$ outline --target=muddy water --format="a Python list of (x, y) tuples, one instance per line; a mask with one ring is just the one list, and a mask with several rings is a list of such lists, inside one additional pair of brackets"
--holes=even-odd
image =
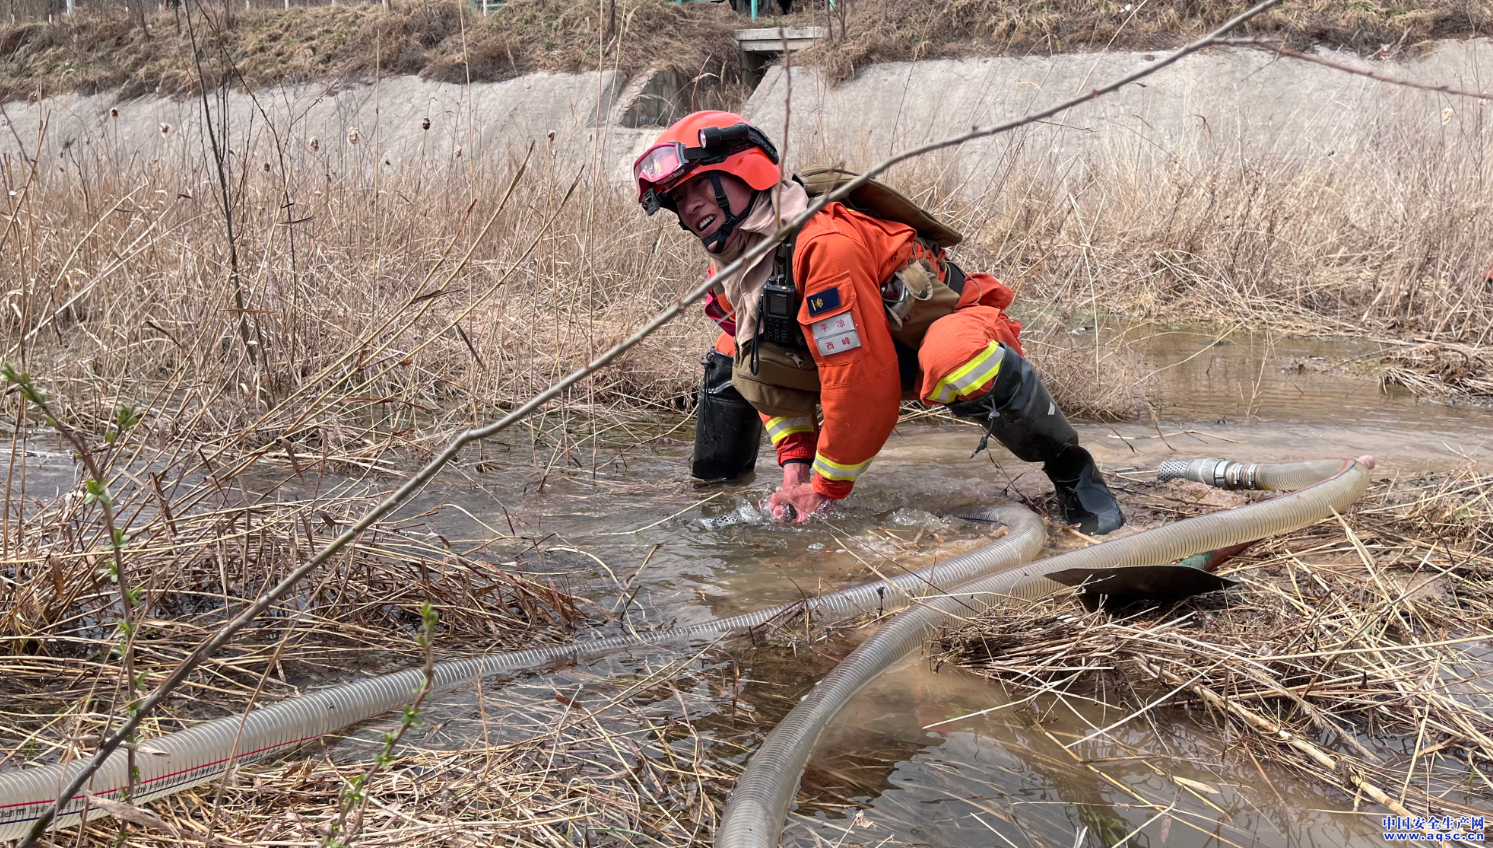
[[(1180, 714), (1124, 725), (1102, 739), (1083, 738), (1124, 716), (1095, 702), (1013, 704), (1000, 689), (957, 668), (934, 670), (915, 658), (877, 681), (833, 724), (811, 762), (785, 840), (793, 845), (917, 844), (959, 846), (1111, 846), (1129, 834), (1138, 845), (1363, 845), (1383, 843), (1377, 815), (1358, 813), (1284, 769), (1253, 761), (1211, 730)], [(631, 614), (656, 624), (737, 613), (870, 578), (872, 569), (913, 567), (974, 545), (987, 529), (962, 517), (1002, 497), (1040, 497), (1047, 489), (1038, 472), (1004, 454), (970, 459), (974, 431), (963, 427), (906, 426), (895, 434), (847, 506), (831, 520), (800, 528), (770, 526), (755, 505), (770, 490), (773, 469), (764, 451), (762, 476), (746, 486), (700, 490), (683, 481), (684, 444), (627, 456), (628, 470), (608, 483), (592, 483), (581, 474), (507, 505), (541, 530), (606, 560), (621, 581), (643, 587)], [(1144, 348), (1158, 408), (1156, 423), (1082, 427), (1083, 435), (1122, 489), (1167, 458), (1217, 455), (1266, 460), (1373, 453), (1385, 474), (1446, 470), (1493, 447), (1493, 413), (1381, 394), (1373, 381), (1345, 374), (1342, 366), (1378, 350), (1364, 344), (1128, 328), (1124, 333), (1152, 333)], [(729, 649), (741, 672), (740, 705), (753, 719), (725, 719), (723, 691), (697, 682), (721, 707), (691, 713), (721, 744), (713, 755), (737, 760), (807, 689), (854, 640), (852, 636), (795, 657), (736, 644)], [(615, 658), (553, 678), (515, 682), (539, 699), (588, 685), (586, 678), (658, 667), (659, 657)], [(615, 608), (619, 592), (600, 579), (597, 598)], [(522, 704), (502, 708), (515, 721)], [(706, 664), (702, 678), (724, 669)]]
[[(1182, 714), (1126, 724), (1101, 739), (1083, 738), (1123, 716), (1095, 702), (1013, 704), (999, 688), (953, 667), (932, 671), (924, 660), (909, 660), (874, 684), (833, 724), (810, 765), (786, 841), (796, 845), (912, 844), (1110, 847), (1129, 834), (1136, 845), (1381, 845), (1377, 814), (1357, 813), (1269, 762), (1257, 763)], [(773, 526), (757, 506), (771, 489), (776, 471), (764, 450), (757, 479), (729, 487), (697, 487), (687, 479), (687, 443), (659, 437), (600, 451), (600, 468), (553, 472), (539, 485), (540, 469), (513, 460), (485, 474), (451, 474), (406, 511), (410, 516), (444, 503), (425, 523), (451, 540), (519, 535), (549, 554), (524, 557), (525, 569), (576, 587), (613, 617), (596, 635), (733, 614), (925, 565), (980, 544), (993, 528), (973, 519), (979, 507), (1009, 496), (1040, 501), (1048, 487), (1038, 471), (998, 451), (970, 459), (976, 431), (966, 426), (900, 426), (850, 502), (829, 519), (801, 527)], [(1385, 475), (1450, 469), (1493, 448), (1493, 412), (1383, 396), (1372, 382), (1330, 368), (1374, 352), (1371, 345), (1175, 332), (1152, 334), (1143, 354), (1155, 376), (1156, 422), (1081, 426), (1082, 434), (1121, 491), (1165, 459), (1220, 455), (1265, 461), (1374, 453)], [(853, 633), (809, 651), (728, 645), (729, 659), (704, 660), (689, 687), (696, 700), (690, 716), (716, 743), (708, 755), (736, 762), (855, 640)], [(639, 676), (670, 658), (642, 653), (510, 681), (500, 698), (464, 690), (443, 695), (436, 707), (467, 716), (481, 700), (482, 725), (442, 724), (447, 745), (493, 731), (516, 737), (545, 729), (526, 717), (526, 706), (616, 675)], [(41, 497), (68, 484), (71, 464), (60, 454), (28, 459), (28, 494)], [(528, 443), (510, 445), (512, 457), (525, 455)]]
[[(1119, 324), (1100, 327), (1100, 344), (1107, 350), (1132, 345), (1146, 361), (1146, 373), (1153, 376), (1152, 399), (1164, 418), (1192, 421), (1224, 419), (1236, 423), (1289, 422), (1312, 424), (1343, 424), (1394, 431), (1426, 424), (1439, 431), (1458, 432), (1466, 425), (1475, 429), (1488, 419), (1481, 410), (1417, 397), (1400, 389), (1381, 393), (1376, 381), (1364, 376), (1387, 350), (1383, 345), (1367, 340), (1328, 340), (1235, 330)], [(1076, 327), (1073, 335), (1081, 337), (1093, 334), (1092, 325)]]

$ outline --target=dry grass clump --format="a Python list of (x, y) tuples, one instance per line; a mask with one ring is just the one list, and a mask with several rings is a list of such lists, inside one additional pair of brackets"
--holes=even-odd
[(1117, 421), (1133, 418), (1152, 381), (1153, 375), (1145, 370), (1141, 352), (1132, 344), (1100, 345), (1091, 332), (1075, 338), (1062, 323), (1034, 331), (1024, 331), (1022, 341), (1024, 353), (1034, 364), (1058, 404), (1068, 416), (1098, 421)]
[[(1221, 0), (1132, 4), (1070, 0), (1055, 2), (1010, 2), (1006, 0), (962, 0), (940, 3), (894, 2), (852, 3), (842, 38), (817, 48), (808, 60), (820, 62), (833, 81), (849, 79), (859, 69), (878, 62), (1034, 53), (1043, 54), (1100, 49), (1148, 50), (1168, 48), (1211, 31), (1241, 10), (1241, 5)], [(1477, 0), (1436, 0), (1400, 4), (1317, 0), (1282, 6), (1254, 18), (1239, 31), (1242, 36), (1271, 35), (1297, 46), (1317, 44), (1392, 54), (1430, 39), (1488, 34), (1493, 23), (1493, 12)]]
[[(728, 10), (711, 3), (674, 4), (665, 0), (623, 0), (604, 12), (598, 5), (557, 0), (515, 0), (484, 17), (461, 4), (409, 3), (321, 6), (235, 11), (223, 19), (221, 8), (193, 4), (197, 41), (206, 56), (231, 55), (236, 68), (226, 76), (233, 85), (257, 89), (280, 83), (371, 79), (376, 73), (417, 75), (448, 82), (497, 81), (536, 71), (581, 71), (607, 67), (630, 73), (660, 62), (728, 84), (736, 79), (739, 63), (729, 30), (741, 23)], [(189, 33), (178, 15), (150, 14), (150, 37), (140, 31), (139, 18), (114, 8), (58, 17), (55, 23), (22, 23), (0, 28), (0, 99), (118, 90), (122, 99), (149, 93), (168, 95), (194, 93), (200, 88)]]
[[(690, 657), (679, 662), (641, 666), (612, 680), (584, 679), (560, 692), (545, 685), (490, 680), (478, 689), (448, 695), (425, 707), (423, 720), (410, 731), (392, 761), (369, 782), (367, 807), (350, 818), (348, 827), (363, 845), (457, 846), (656, 845), (686, 848), (712, 833), (737, 766), (715, 755), (711, 738), (690, 717), (711, 714), (726, 697), (717, 687), (731, 684), (729, 675), (700, 675), (722, 664)], [(172, 846), (202, 842), (311, 846), (324, 845), (348, 781), (362, 773), (377, 749), (378, 722), (352, 736), (313, 745), (285, 759), (238, 767), (226, 781), (202, 786), (153, 802), (129, 828), (131, 845)], [(104, 818), (67, 834), (81, 846), (116, 845), (121, 824)]]
[[(203, 41), (229, 51), (250, 88), (283, 82), (369, 78), (375, 72), (413, 74), (454, 82), (500, 80), (531, 71), (593, 69), (601, 65), (632, 72), (658, 62), (730, 83), (738, 75), (737, 54), (728, 31), (753, 24), (723, 3), (674, 4), (665, 0), (623, 0), (614, 6), (564, 0), (515, 0), (483, 17), (461, 5), (410, 2), (235, 11)], [(974, 0), (929, 4), (909, 1), (855, 3), (831, 13), (821, 2), (799, 2), (791, 16), (770, 17), (777, 4), (763, 0), (761, 26), (829, 25), (837, 37), (803, 56), (840, 82), (873, 62), (1107, 49), (1162, 49), (1208, 32), (1239, 11), (1235, 3), (1170, 0), (1140, 4)], [(116, 7), (94, 11), (85, 4), (83, 12), (48, 23), (21, 23), (0, 29), (0, 97), (19, 97), (120, 88), (123, 95), (187, 93), (197, 87), (188, 44), (171, 14), (150, 14), (151, 38), (143, 37), (137, 16)], [(1477, 0), (1414, 0), (1399, 4), (1316, 1), (1275, 9), (1249, 22), (1243, 33), (1276, 35), (1297, 46), (1320, 44), (1394, 55), (1430, 39), (1487, 35), (1493, 14)], [(45, 16), (22, 5), (15, 9), (22, 21)]]
[[(292, 450), (367, 465), (382, 452), (425, 454), (425, 439), (442, 424), (464, 424), (527, 399), (573, 368), (591, 359), (695, 284), (705, 265), (698, 246), (668, 222), (648, 218), (604, 181), (547, 153), (472, 168), (425, 167), (375, 179), (325, 153), (298, 156), (287, 170), (248, 168), (235, 175), (234, 215), (242, 311), (237, 309), (232, 258), (208, 170), (197, 164), (170, 168), (170, 157), (131, 167), (103, 150), (82, 176), (47, 172), (17, 187), (17, 217), (3, 248), (17, 259), (4, 274), (0, 333), (8, 340), (6, 356), (52, 390), (63, 418), (101, 433), (119, 399), (147, 408), (145, 423), (160, 444), (208, 441), (211, 455)], [(713, 324), (699, 318), (676, 322), (635, 350), (625, 362), (580, 386), (558, 409), (679, 409), (690, 405), (698, 379), (698, 358), (714, 339)], [(242, 153), (247, 161), (279, 161), (263, 141)], [(183, 156), (196, 151), (193, 140), (182, 138)]]
[[(178, 719), (199, 718), (248, 705), (252, 692), (274, 701), (324, 677), (419, 663), (420, 608), (429, 601), (440, 611), (439, 645), (458, 654), (531, 644), (562, 634), (589, 614), (563, 583), (525, 576), (522, 562), (497, 552), (535, 547), (533, 540), (494, 538), (490, 544), (454, 546), (429, 529), (430, 511), (417, 519), (378, 524), (349, 552), (311, 574), (185, 684), (183, 699), (168, 701), (153, 728), (166, 730)], [(230, 474), (219, 474), (172, 497), (157, 482), (118, 494), (121, 515), (132, 516), (122, 557), (132, 585), (142, 589), (135, 618), (142, 623), (130, 646), (145, 688), (159, 682), (203, 640), (370, 508), (375, 496), (340, 490), (311, 496), (272, 490), (244, 500)], [(97, 506), (69, 496), (12, 522), (0, 566), (0, 640), (7, 652), (0, 694), (6, 704), (0, 729), (14, 755), (48, 760), (92, 731), (123, 693), (114, 660), (121, 648), (119, 593), (105, 570)]]
[(1484, 156), (1487, 128), (1474, 121), (1426, 139), (1413, 132), (1386, 130), (1376, 152), (1344, 153), (1344, 160), (1311, 156), (1304, 150), (1242, 155), (1200, 149), (1180, 158), (1126, 154), (1118, 143), (1112, 155), (1087, 162), (1081, 174), (1046, 173), (1040, 165), (1018, 168), (1020, 176), (989, 192), (981, 205), (989, 217), (976, 247), (1030, 298), (1066, 304), (1098, 304), (1098, 308), (1146, 318), (1266, 324), (1296, 330), (1433, 338), (1470, 344), (1486, 343), (1493, 321), (1493, 290), (1482, 284), (1493, 220), (1485, 188), (1493, 174), (1493, 161)]
[[(1290, 130), (1248, 129), (1251, 105), (1241, 102), (1239, 124), (1190, 130), (1158, 103), (1157, 126), (1118, 111), (1099, 118), (1075, 109), (1070, 127), (1026, 127), (981, 146), (941, 151), (896, 165), (883, 178), (941, 216), (967, 237), (955, 250), (962, 265), (991, 272), (1018, 292), (1018, 305), (1042, 303), (1081, 313), (1101, 312), (1167, 322), (1267, 325), (1290, 332), (1347, 334), (1478, 346), (1493, 342), (1493, 196), (1493, 128), (1477, 100), (1446, 101), (1386, 86), (1361, 95), (1364, 113), (1326, 119), (1287, 85), (1268, 93), (1292, 106)], [(797, 164), (835, 162), (853, 170), (869, 168), (893, 152), (893, 147), (821, 130), (792, 152)], [(951, 122), (909, 131), (920, 141), (968, 130)]]
[(1388, 353), (1379, 372), (1380, 386), (1404, 388), (1419, 395), (1457, 399), (1486, 404), (1493, 403), (1493, 358), (1486, 347), (1440, 343), (1424, 343), (1397, 348)]
[[(1471, 468), (1447, 478), (1378, 482), (1372, 493), (1343, 523), (1330, 522), (1267, 542), (1224, 569), (1244, 585), (1161, 609), (1085, 612), (1064, 603), (1049, 602), (986, 616), (943, 638), (944, 658), (1059, 705), (1067, 697), (1093, 696), (1135, 719), (1193, 708), (1261, 757), (1289, 764), (1352, 797), (1421, 815), (1479, 814), (1493, 797), (1493, 786), (1480, 777), (1493, 757), (1492, 689), (1480, 671), (1493, 625), (1493, 536), (1489, 535), (1493, 477)], [(1182, 501), (1164, 498), (1172, 510)]]

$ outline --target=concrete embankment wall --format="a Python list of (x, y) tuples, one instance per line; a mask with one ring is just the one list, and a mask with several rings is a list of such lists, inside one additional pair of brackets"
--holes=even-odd
[[(503, 163), (534, 145), (538, 151), (590, 164), (597, 127), (606, 127), (626, 81), (613, 72), (582, 74), (537, 73), (507, 81), (464, 86), (408, 77), (385, 78), (377, 84), (308, 84), (280, 86), (250, 94), (239, 91), (208, 98), (216, 129), (242, 165), (275, 162), (283, 152), (289, 165), (323, 167), (331, 174), (372, 173), (376, 166), (386, 173), (464, 171), (473, 164)], [(43, 165), (60, 169), (102, 155), (115, 162), (142, 165), (153, 162), (197, 172), (209, 143), (203, 124), (204, 106), (202, 99), (148, 96), (124, 100), (105, 94), (55, 97), (39, 102), (5, 104), (0, 131), (0, 152), (14, 156), (22, 144), (28, 153), (40, 148)]]
[[(614, 73), (535, 74), (508, 81), (465, 86), (397, 76), (376, 84), (304, 84), (225, 96), (229, 146), (243, 166), (266, 165), (282, 154), (290, 164), (323, 168), (330, 174), (464, 171), (472, 165), (507, 164), (532, 145), (566, 167), (597, 167), (625, 185), (631, 161), (670, 119), (695, 106), (713, 106), (712, 98), (679, 75), (660, 70), (628, 80)], [(1195, 55), (1125, 90), (1012, 136), (973, 142), (937, 159), (954, 186), (977, 192), (998, 181), (1016, 152), (1055, 161), (1130, 154), (1176, 156), (1203, 150), (1299, 156), (1378, 155), (1393, 143), (1433, 144), (1452, 136), (1484, 145), (1493, 142), (1490, 102), (1410, 90), (1315, 65), (1283, 60), (1262, 51), (1228, 48)], [(855, 80), (830, 88), (812, 69), (796, 68), (790, 75), (780, 67), (771, 68), (743, 111), (778, 139), (789, 125), (791, 164), (839, 160), (862, 166), (891, 152), (970, 128), (1016, 118), (1154, 62), (1159, 54), (1121, 53), (894, 63), (866, 68)], [(3, 104), (0, 155), (40, 151), (43, 168), (87, 167), (90, 149), (117, 163), (178, 165), (203, 177), (202, 100), (149, 96), (121, 101), (107, 93)], [(1335, 54), (1321, 54), (1339, 62), (1422, 83), (1493, 92), (1493, 42), (1443, 42), (1419, 58), (1373, 61)], [(225, 114), (214, 96), (213, 113)]]
[[(1136, 84), (1011, 135), (970, 142), (938, 159), (950, 182), (980, 192), (1012, 166), (1013, 154), (1057, 162), (1132, 156), (1163, 158), (1215, 153), (1261, 157), (1379, 157), (1412, 145), (1427, 151), (1449, 141), (1485, 146), (1493, 143), (1493, 102), (1397, 87), (1320, 65), (1282, 59), (1259, 50), (1229, 48), (1192, 55)], [(865, 166), (898, 151), (1030, 114), (1148, 66), (1162, 54), (1126, 53), (883, 64), (871, 67), (840, 87), (828, 88), (812, 70), (793, 70), (791, 86), (782, 68), (771, 69), (748, 104), (747, 113), (776, 139), (788, 124), (795, 161), (844, 159), (852, 166)], [(1331, 52), (1317, 55), (1334, 62), (1424, 84), (1493, 93), (1493, 41), (1443, 42), (1421, 58), (1375, 62)]]

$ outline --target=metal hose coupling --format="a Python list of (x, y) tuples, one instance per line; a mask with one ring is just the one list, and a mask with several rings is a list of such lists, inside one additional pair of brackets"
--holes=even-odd
[(1158, 469), (1157, 481), (1163, 483), (1176, 479), (1185, 479), (1228, 490), (1259, 489), (1259, 463), (1243, 463), (1225, 459), (1202, 458), (1189, 461), (1181, 460), (1168, 460), (1161, 463)]
[[(1158, 483), (1178, 479), (1186, 479), (1228, 490), (1250, 489), (1255, 490), (1288, 491), (1299, 489), (1323, 478), (1325, 473), (1319, 465), (1324, 461), (1314, 461), (1274, 464), (1244, 463), (1223, 459), (1206, 458), (1189, 461), (1169, 460), (1161, 463), (1158, 469)], [(1372, 455), (1359, 456), (1356, 462), (1368, 469), (1374, 469), (1377, 463)]]

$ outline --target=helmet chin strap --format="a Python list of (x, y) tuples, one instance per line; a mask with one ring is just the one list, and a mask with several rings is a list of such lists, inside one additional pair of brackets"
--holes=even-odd
[(717, 255), (725, 251), (727, 243), (737, 227), (746, 219), (756, 204), (758, 192), (755, 192), (740, 214), (731, 213), (730, 203), (723, 188), (719, 173), (711, 171), (708, 176), (714, 188), (716, 201), (724, 217), (716, 231), (709, 236), (701, 238), (703, 245), (709, 253)]

